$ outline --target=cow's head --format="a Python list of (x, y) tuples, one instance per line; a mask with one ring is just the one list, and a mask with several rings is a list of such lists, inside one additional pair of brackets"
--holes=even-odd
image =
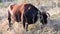
[(41, 23), (44, 24), (42, 25), (47, 24), (48, 19), (47, 21), (48, 16), (50, 16), (49, 13), (45, 12), (41, 12), (41, 16), (42, 14), (41, 19)]

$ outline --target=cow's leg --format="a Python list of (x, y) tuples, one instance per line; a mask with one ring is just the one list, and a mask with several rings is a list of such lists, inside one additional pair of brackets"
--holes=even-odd
[(23, 24), (23, 13), (21, 13), (21, 21)]
[(23, 19), (23, 28), (27, 30), (25, 31), (28, 31), (28, 25), (26, 16), (24, 14)]
[(41, 28), (42, 30), (44, 26), (44, 19), (42, 13), (38, 11), (39, 17), (38, 15), (40, 23), (42, 23)]
[(8, 20), (9, 24), (9, 28), (10, 30), (12, 26), (11, 21), (11, 15), (9, 11), (8, 14)]
[(26, 31), (28, 31), (28, 23), (26, 21), (25, 26)]
[(26, 15), (25, 16), (22, 12), (21, 17), (21, 21), (23, 24), (24, 30), (25, 28), (27, 32), (28, 27)]
[(23, 28), (27, 30), (25, 31), (28, 31), (28, 24), (27, 23), (23, 23)]

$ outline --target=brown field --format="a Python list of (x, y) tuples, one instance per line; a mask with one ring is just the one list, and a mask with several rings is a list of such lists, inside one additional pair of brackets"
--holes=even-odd
[[(42, 25), (39, 21), (38, 19), (37, 23), (29, 25), (28, 27), (28, 31), (26, 33), (25, 29), (24, 29), (22, 24), (20, 23), (15, 22), (12, 26), (12, 30), (6, 30), (10, 27), (8, 27), (9, 24), (7, 18), (8, 14), (7, 13), (7, 8), (10, 3), (15, 3), (13, 2), (6, 2), (6, 4), (2, 3), (0, 3), (0, 34), (60, 34), (60, 6), (59, 8), (58, 4), (60, 1), (60, 0), (54, 0), (56, 1), (52, 0), (45, 0), (41, 1), (43, 0), (37, 0), (39, 1), (35, 0), (31, 1), (33, 0), (17, 0), (19, 1), (14, 2), (18, 4), (24, 2), (25, 1), (31, 3), (37, 7), (38, 9), (43, 11), (44, 8), (44, 11), (48, 12), (50, 15), (50, 17), (48, 19), (48, 24), (42, 29), (41, 30), (41, 25)], [(40, 8), (44, 7), (43, 8), (43, 9)], [(55, 4), (56, 2), (56, 6)], [(13, 22), (13, 21), (12, 20), (12, 22)]]

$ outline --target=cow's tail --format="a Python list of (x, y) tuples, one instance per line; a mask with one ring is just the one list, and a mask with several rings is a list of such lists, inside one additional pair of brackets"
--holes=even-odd
[(11, 29), (9, 30), (11, 30), (12, 26), (11, 19), (11, 15), (9, 11), (8, 12), (8, 16), (9, 28), (7, 30)]

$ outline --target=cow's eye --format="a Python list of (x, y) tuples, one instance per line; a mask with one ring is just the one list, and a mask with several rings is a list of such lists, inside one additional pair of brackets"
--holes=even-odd
[(41, 14), (40, 19), (43, 19), (43, 16)]

